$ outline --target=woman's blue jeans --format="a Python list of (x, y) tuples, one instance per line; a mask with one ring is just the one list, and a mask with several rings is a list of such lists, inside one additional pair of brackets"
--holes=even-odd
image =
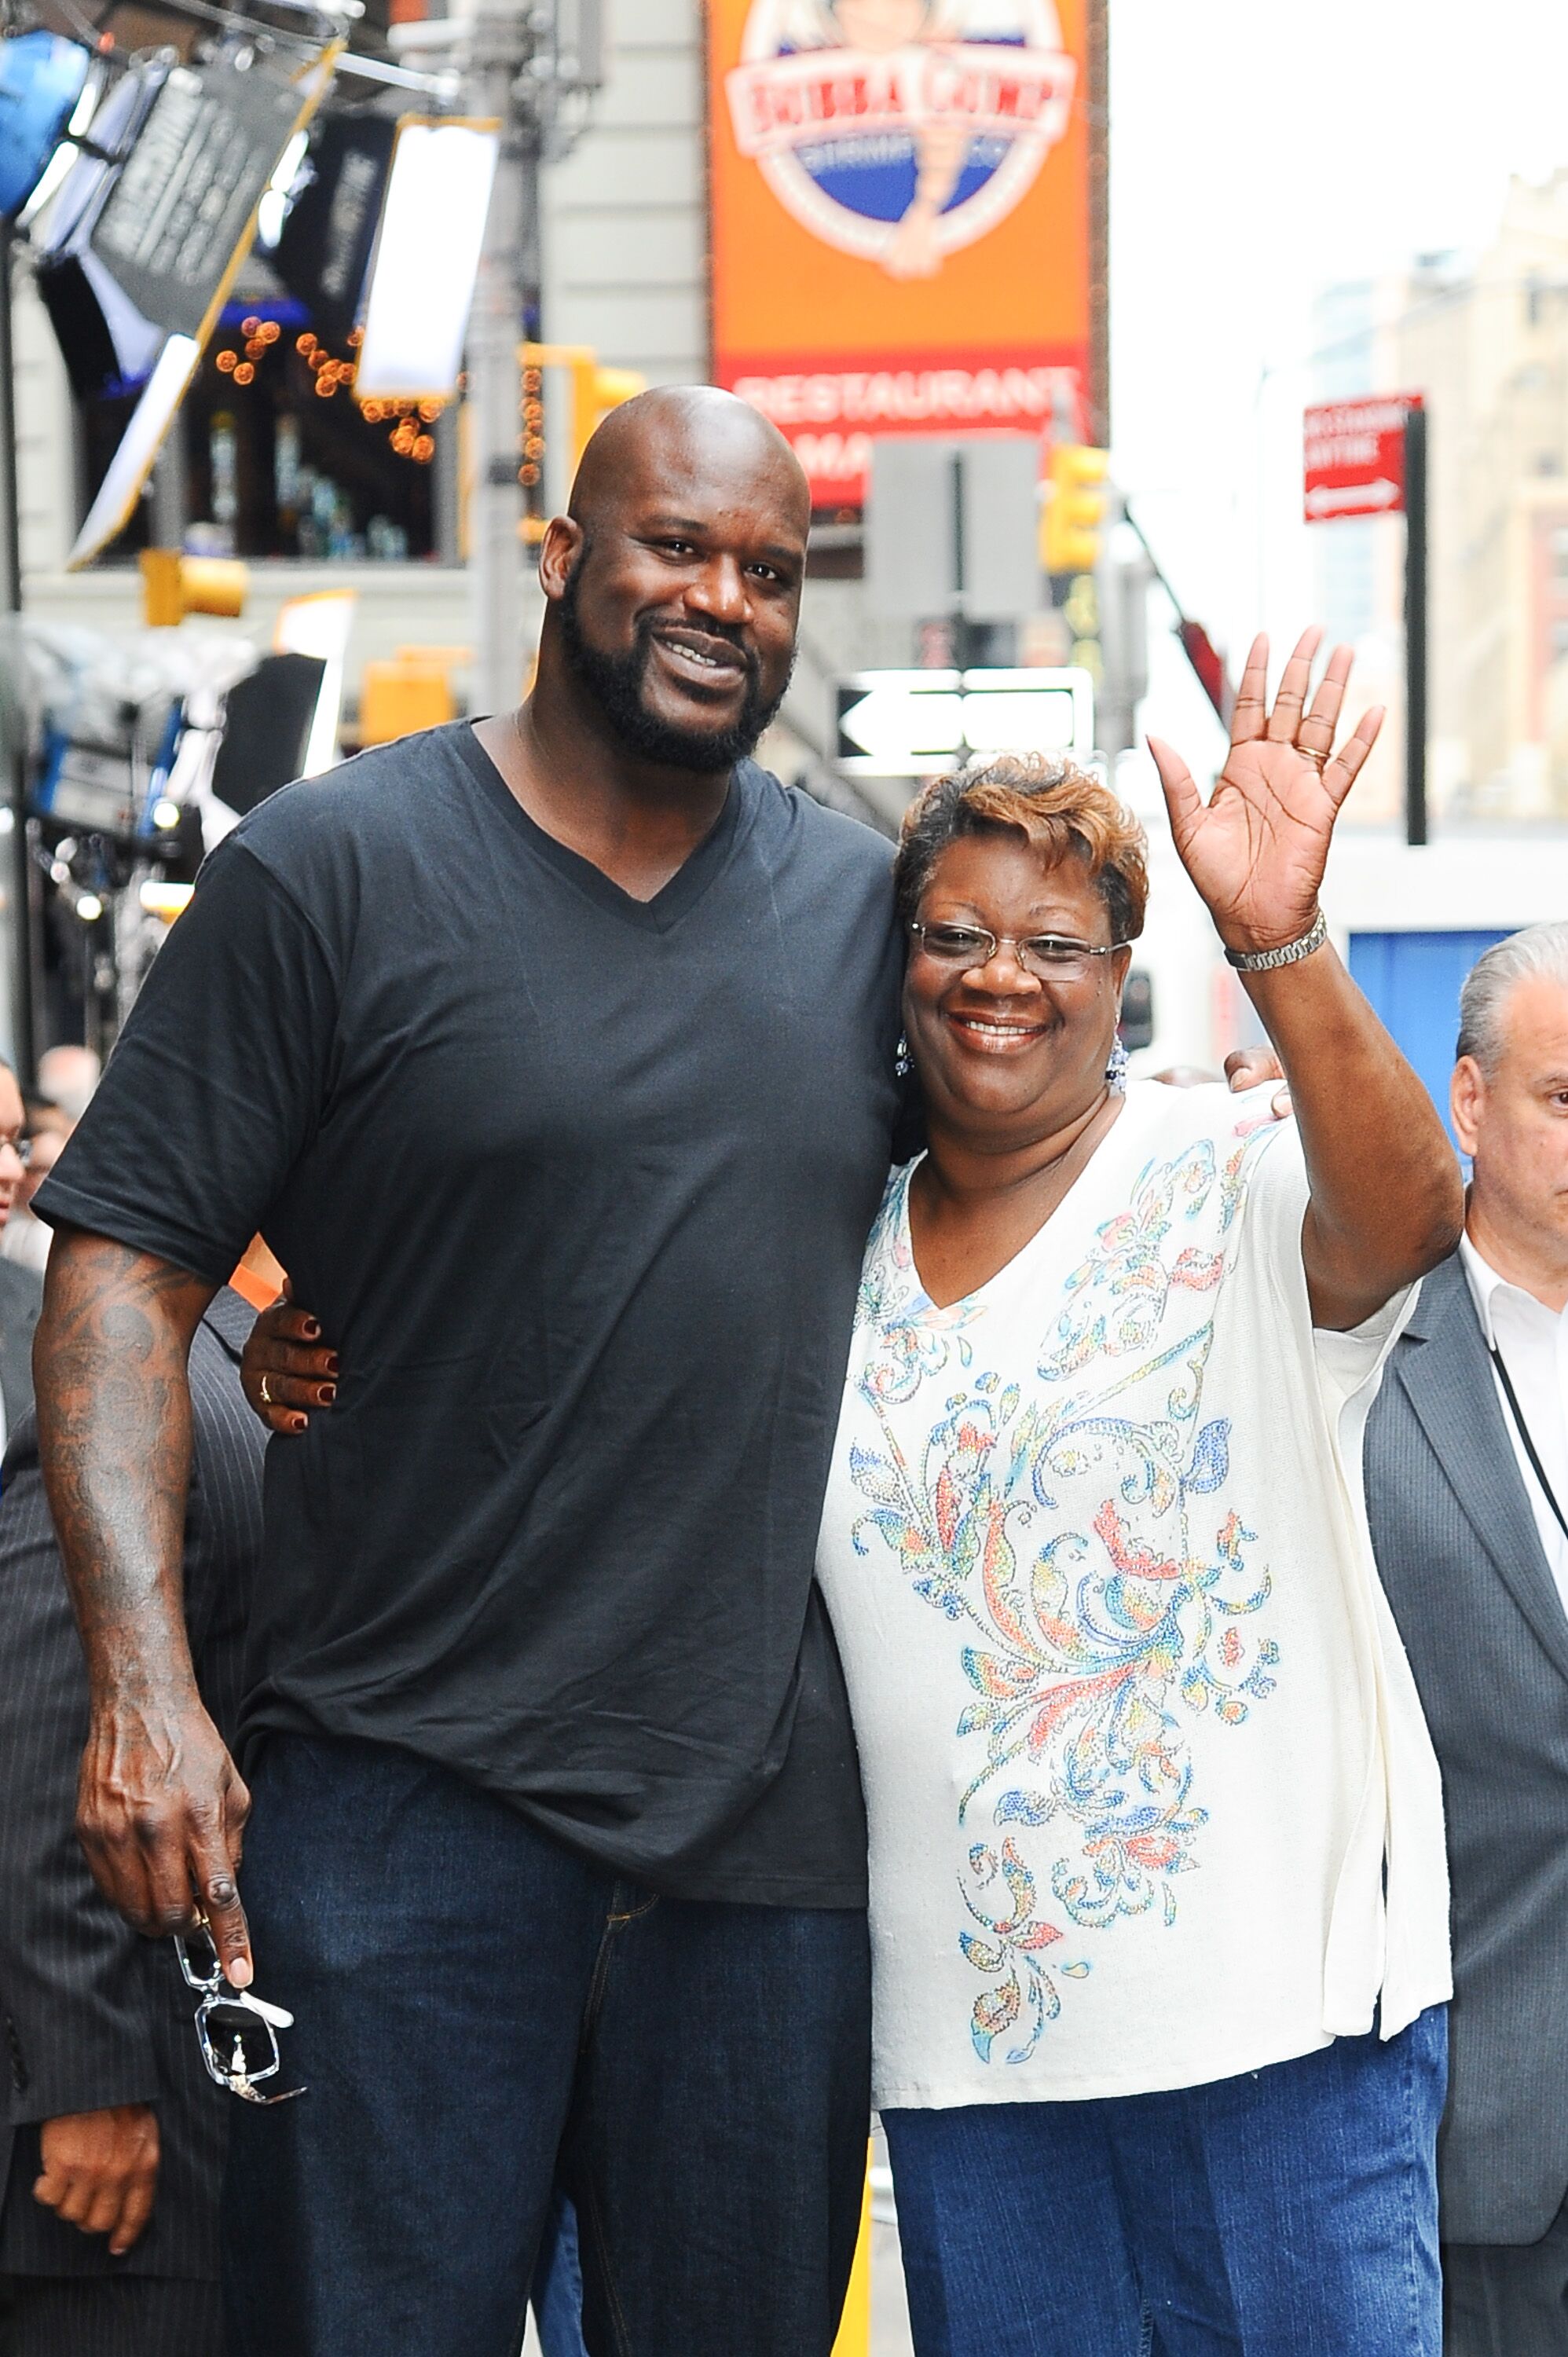
[(1297, 2060), (1190, 2090), (1119, 2099), (885, 2112), (917, 2357), (1441, 2357), (1435, 2146), (1446, 2081), (1446, 2012), (1439, 2006), (1385, 2044), (1375, 2035), (1343, 2040)]

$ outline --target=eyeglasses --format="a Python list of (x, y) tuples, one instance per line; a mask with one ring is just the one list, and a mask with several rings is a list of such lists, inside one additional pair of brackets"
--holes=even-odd
[(33, 1157), (34, 1140), (28, 1135), (8, 1137), (0, 1137), (0, 1146), (7, 1147), (15, 1154), (24, 1168), (29, 1167)]
[(1049, 934), (1020, 939), (996, 935), (981, 927), (912, 921), (908, 930), (927, 955), (938, 963), (966, 970), (989, 964), (1004, 945), (1015, 950), (1018, 963), (1039, 979), (1063, 983), (1081, 981), (1094, 970), (1093, 961), (1112, 956), (1127, 942), (1096, 945)]
[[(203, 1996), (194, 2018), (204, 2065), (214, 2083), (243, 2099), (260, 2104), (280, 2104), (307, 2091), (302, 2086), (269, 2094), (258, 2093), (258, 2083), (275, 2075), (282, 2067), (275, 2030), (294, 2026), (291, 2012), (228, 1985), (209, 1932), (203, 1927), (190, 1940), (177, 1935), (175, 1942), (184, 1980)], [(258, 2059), (261, 2067), (252, 2067), (252, 2056)], [(194, 1961), (191, 1945), (199, 1948)]]

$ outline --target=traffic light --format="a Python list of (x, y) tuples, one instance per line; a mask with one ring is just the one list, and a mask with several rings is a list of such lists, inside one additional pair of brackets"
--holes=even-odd
[(575, 459), (580, 459), (586, 440), (606, 414), (646, 390), (647, 377), (638, 371), (596, 366), (576, 424)]
[(1047, 496), (1041, 519), (1041, 551), (1044, 571), (1054, 576), (1077, 576), (1092, 572), (1097, 562), (1107, 502), (1101, 487), (1108, 472), (1109, 454), (1101, 448), (1057, 443), (1049, 452)]

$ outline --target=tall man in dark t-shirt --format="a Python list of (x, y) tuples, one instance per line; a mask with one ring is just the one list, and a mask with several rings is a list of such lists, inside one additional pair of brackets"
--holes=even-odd
[[(510, 2357), (556, 2170), (577, 2203), (594, 2357), (810, 2357), (829, 2351), (852, 2253), (868, 2095), (863, 1818), (847, 1706), (811, 1571), (864, 1238), (879, 1198), (894, 1113), (897, 969), (886, 845), (762, 773), (746, 758), (789, 679), (810, 518), (805, 480), (780, 436), (725, 394), (649, 393), (602, 426), (541, 558), (547, 605), (535, 692), (518, 714), (408, 738), (265, 802), (216, 852), (149, 980), (89, 1113), (35, 1205), (59, 1227), (37, 1360), (46, 1474), (92, 1679), (79, 1827), (102, 1887), (144, 1931), (171, 1932), (205, 1909), (233, 1982), (251, 1978), (242, 1885), (266, 1987), (298, 2018), (283, 2042), (302, 2101), (236, 2111), (228, 2204), (235, 2357)], [(337, 1412), (268, 1459), (266, 1555), (236, 1768), (199, 1706), (179, 1614), (179, 1535), (190, 1444), (185, 1352), (200, 1310), (258, 1227), (343, 1351)]]

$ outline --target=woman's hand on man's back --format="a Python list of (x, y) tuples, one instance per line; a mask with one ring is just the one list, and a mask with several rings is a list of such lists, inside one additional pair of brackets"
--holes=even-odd
[(258, 1316), (242, 1354), (242, 1379), (248, 1404), (272, 1433), (295, 1437), (307, 1430), (310, 1411), (330, 1408), (336, 1396), (338, 1362), (337, 1351), (324, 1340), (318, 1320), (308, 1311), (286, 1297)]
[(1276, 1119), (1289, 1119), (1293, 1110), (1291, 1095), (1282, 1064), (1271, 1046), (1235, 1049), (1225, 1058), (1223, 1070), (1231, 1093), (1241, 1093), (1272, 1082), (1278, 1083), (1271, 1105)]

